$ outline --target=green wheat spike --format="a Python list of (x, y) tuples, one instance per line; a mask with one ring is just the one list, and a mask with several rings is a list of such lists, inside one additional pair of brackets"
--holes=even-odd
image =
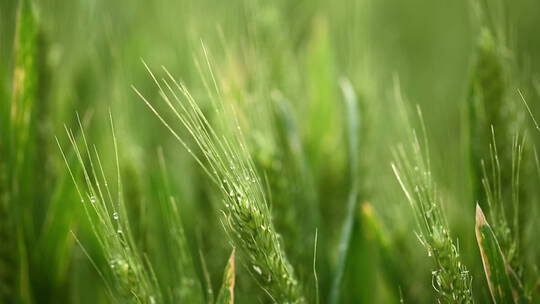
[(201, 152), (202, 158), (197, 155), (178, 134), (172, 126), (140, 92), (133, 87), (135, 92), (196, 161), (214, 184), (220, 193), (223, 202), (224, 226), (236, 247), (240, 250), (247, 268), (261, 287), (276, 302), (305, 303), (302, 288), (285, 253), (272, 219), (261, 177), (257, 173), (234, 109), (222, 97), (221, 91), (211, 66), (207, 52), (203, 45), (209, 80), (202, 74), (202, 80), (214, 87), (206, 93), (216, 108), (217, 126), (211, 123), (201, 109), (188, 89), (178, 81), (164, 68), (167, 77), (158, 81), (155, 75), (146, 67), (159, 90), (161, 97), (179, 124), (184, 126), (196, 143)]
[(423, 137), (423, 142), (419, 138), (413, 128), (410, 133), (410, 150), (400, 144), (394, 152), (395, 161), (392, 165), (392, 169), (413, 211), (418, 228), (417, 237), (427, 251), (428, 255), (434, 263), (435, 268), (432, 273), (433, 286), (437, 293), (440, 301), (451, 303), (473, 303), (473, 297), (471, 288), (472, 278), (460, 255), (459, 249), (451, 235), (445, 212), (441, 203), (441, 199), (437, 195), (435, 182), (432, 176), (432, 172), (427, 139), (421, 111), (419, 107), (417, 109)]

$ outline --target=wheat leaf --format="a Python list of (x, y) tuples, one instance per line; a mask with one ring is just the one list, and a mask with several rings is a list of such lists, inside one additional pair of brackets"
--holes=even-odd
[(234, 302), (235, 273), (235, 250), (233, 249), (227, 264), (224, 271), (223, 280), (222, 285), (217, 298), (216, 304), (233, 304)]
[(358, 106), (357, 99), (351, 84), (347, 79), (341, 80), (341, 86), (344, 96), (347, 114), (347, 121), (349, 145), (349, 159), (351, 166), (351, 180), (352, 184), (348, 199), (345, 222), (342, 229), (340, 242), (338, 252), (338, 261), (333, 280), (329, 303), (339, 303), (341, 284), (345, 268), (347, 254), (349, 250), (351, 240), (354, 221), (354, 217), (358, 196), (358, 133), (359, 129)]
[(482, 259), (487, 281), (494, 303), (515, 303), (513, 296), (507, 269), (507, 265), (497, 240), (482, 211), (479, 205), (476, 206), (476, 226), (475, 228), (476, 236)]

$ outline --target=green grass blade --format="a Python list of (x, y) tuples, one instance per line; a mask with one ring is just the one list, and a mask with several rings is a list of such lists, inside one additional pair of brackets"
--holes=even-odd
[[(0, 176), (0, 242), (2, 249), (0, 253), (0, 303), (31, 303), (31, 291), (28, 271), (27, 238), (33, 231), (30, 204), (34, 198), (35, 186), (27, 181), (34, 175), (34, 131), (32, 126), (34, 122), (37, 85), (37, 25), (30, 0), (19, 1), (14, 40), (15, 44), (15, 61), (13, 69), (12, 97), (8, 112), (3, 115), (0, 125), (0, 148), (1, 169)], [(6, 99), (5, 103), (10, 104)]]
[(235, 250), (233, 249), (227, 264), (224, 271), (222, 285), (217, 298), (216, 304), (233, 304), (234, 302), (235, 273)]
[(497, 240), (483, 213), (481, 208), (477, 204), (476, 211), (476, 226), (475, 228), (477, 240), (481, 255), (488, 284), (494, 303), (515, 303), (505, 260), (500, 248)]
[(349, 143), (349, 161), (351, 168), (351, 189), (349, 194), (346, 213), (346, 217), (341, 234), (341, 238), (338, 251), (338, 260), (332, 284), (329, 303), (334, 304), (339, 303), (341, 284), (343, 277), (345, 268), (347, 253), (348, 253), (353, 231), (354, 218), (358, 197), (358, 137), (359, 127), (358, 106), (358, 102), (352, 86), (348, 80), (342, 80), (341, 86), (344, 96), (347, 114), (347, 127)]

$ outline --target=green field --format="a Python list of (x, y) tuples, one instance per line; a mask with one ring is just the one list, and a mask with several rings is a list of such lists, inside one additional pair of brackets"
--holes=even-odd
[(0, 5), (0, 303), (437, 303), (539, 303), (540, 163), (537, 148), (540, 138), (540, 2), (529, 0), (398, 1), (394, 0), (201, 1), (1, 0)]

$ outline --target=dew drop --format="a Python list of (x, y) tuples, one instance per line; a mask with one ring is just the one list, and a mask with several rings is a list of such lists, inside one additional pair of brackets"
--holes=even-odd
[(90, 198), (90, 202), (93, 203), (97, 202), (96, 201), (96, 200), (95, 196), (91, 196)]
[(120, 229), (119, 230), (118, 228), (117, 233), (121, 235), (123, 234), (123, 231)]
[(252, 265), (253, 268), (255, 272), (256, 272), (260, 275), (262, 275), (262, 271), (261, 268), (256, 265)]
[(114, 220), (118, 220), (119, 218), (119, 216), (117, 212), (114, 212), (113, 215)]

